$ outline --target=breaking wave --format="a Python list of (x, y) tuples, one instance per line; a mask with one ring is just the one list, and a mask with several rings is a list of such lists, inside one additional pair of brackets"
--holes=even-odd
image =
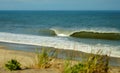
[(120, 57), (120, 52), (119, 54), (120, 50), (120, 46), (119, 44), (117, 45), (106, 44), (98, 43), (96, 40), (96, 44), (91, 44), (83, 43), (83, 40), (79, 42), (70, 40), (68, 38), (62, 37), (56, 37), (40, 36), (34, 35), (18, 34), (10, 33), (0, 32), (0, 42), (5, 42), (12, 43), (23, 44), (32, 45), (41, 46), (52, 47), (60, 49), (64, 49), (75, 50), (84, 52), (88, 53), (92, 53), (91, 52), (92, 49), (97, 52), (99, 49), (105, 50), (104, 51), (105, 53), (109, 53), (111, 50), (111, 52), (110, 56), (115, 57)]
[(51, 29), (51, 30), (55, 35), (60, 36), (69, 36), (79, 38), (88, 38), (97, 39), (101, 39), (114, 40), (120, 40), (120, 32), (118, 31), (103, 31), (89, 30), (77, 30), (73, 31), (75, 30), (71, 30), (57, 29)]

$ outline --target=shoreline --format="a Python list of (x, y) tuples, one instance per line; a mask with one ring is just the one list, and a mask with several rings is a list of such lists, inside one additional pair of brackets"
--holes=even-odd
[[(35, 53), (31, 52), (20, 51), (16, 50), (11, 50), (7, 49), (3, 46), (0, 46), (0, 72), (5, 73), (11, 73), (13, 72), (8, 72), (8, 71), (4, 69), (4, 65), (6, 62), (7, 61), (13, 58), (14, 59), (18, 59), (16, 60), (20, 61), (21, 65), (22, 63), (22, 68), (25, 69), (20, 72), (24, 73), (28, 73), (27, 72), (32, 73), (36, 72), (37, 73), (60, 73), (58, 69), (54, 69), (54, 68), (47, 69), (49, 71), (45, 71), (47, 70), (45, 69), (42, 69), (43, 72), (39, 72), (42, 70), (40, 69), (27, 69), (25, 68), (33, 64), (35, 62), (32, 60), (35, 56)], [(110, 66), (110, 71), (113, 73), (119, 73), (120, 71), (120, 66)], [(60, 63), (66, 61), (63, 59), (56, 59), (56, 62)], [(20, 71), (16, 71), (15, 73), (19, 72)], [(32, 72), (29, 71), (33, 70), (32, 71)], [(26, 72), (24, 72), (25, 70)]]
[[(31, 43), (25, 43), (19, 42), (5, 41), (1, 41), (0, 44), (1, 46), (1, 42), (3, 44), (8, 44), (12, 45), (13, 44), (18, 45), (31, 46), (33, 47), (33, 49), (31, 49), (33, 53), (35, 50), (32, 50), (36, 48), (42, 48), (42, 47), (55, 49), (62, 50), (75, 51), (76, 52), (77, 50), (77, 52), (89, 54), (89, 53), (93, 52), (91, 53), (96, 54), (96, 52), (100, 51), (99, 50), (103, 51), (104, 50), (99, 48), (98, 50), (96, 47), (97, 50), (90, 49), (89, 52), (83, 51), (82, 49), (82, 51), (77, 48), (78, 49), (66, 48), (62, 48), (64, 47), (58, 48), (55, 47), (57, 46), (53, 47), (55, 46), (51, 46), (47, 45), (49, 46), (45, 45), (36, 44), (34, 43), (35, 44)], [(116, 58), (120, 59), (120, 56), (119, 55), (115, 55), (111, 54), (110, 57), (112, 58)], [(110, 51), (110, 50), (106, 52), (112, 53)], [(75, 48), (74, 46), (73, 48)], [(20, 49), (22, 49), (21, 47)], [(28, 50), (27, 48), (26, 50)], [(91, 48), (92, 48), (92, 47), (91, 46)], [(15, 50), (15, 49), (14, 48), (14, 50)], [(23, 51), (24, 51), (24, 50), (23, 49)], [(90, 51), (91, 51), (92, 52), (90, 52)]]
[[(56, 48), (50, 47), (39, 46), (31, 45), (19, 44), (15, 44), (11, 43), (1, 42), (3, 43), (2, 45), (0, 41), (0, 46), (3, 46), (4, 43), (5, 44), (7, 45), (4, 45), (5, 48), (6, 46), (6, 50), (20, 51), (32, 53), (36, 53), (36, 49), (37, 50), (41, 51), (42, 48), (47, 49), (49, 51), (53, 51), (49, 54), (55, 53), (53, 52), (57, 52), (57, 57), (55, 58), (64, 59), (69, 58), (69, 56), (74, 58), (71, 59), (79, 61), (80, 60), (85, 57), (85, 58), (88, 57), (89, 57), (90, 53), (83, 52), (75, 50), (63, 49)], [(111, 66), (119, 66), (120, 68), (120, 58), (116, 57), (109, 57), (110, 61), (111, 62), (109, 62)]]
[[(69, 37), (71, 38), (64, 37), (66, 38), (59, 37), (61, 38), (57, 37), (53, 37), (43, 36), (32, 35), (22, 34), (6, 33), (1, 33), (0, 36), (1, 36), (0, 41), (3, 42), (17, 44), (32, 45), (37, 46), (41, 46), (54, 47), (60, 49), (75, 50), (84, 52), (91, 53), (91, 51), (93, 48), (95, 52), (96, 50), (96, 52), (100, 49), (107, 51), (104, 53), (112, 51), (110, 56), (115, 57), (120, 57), (119, 50), (120, 45), (119, 43), (120, 41), (117, 41), (103, 40), (87, 39), (82, 38), (80, 39)], [(14, 39), (15, 38), (17, 39)], [(117, 50), (114, 50), (115, 49)]]

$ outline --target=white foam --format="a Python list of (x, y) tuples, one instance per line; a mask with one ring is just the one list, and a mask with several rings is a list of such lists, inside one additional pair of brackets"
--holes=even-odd
[(120, 53), (119, 49), (120, 51), (120, 46), (103, 45), (101, 44), (91, 45), (83, 43), (81, 42), (83, 41), (79, 42), (71, 41), (63, 37), (54, 37), (40, 36), (30, 35), (20, 34), (8, 33), (0, 32), (0, 41), (3, 42), (15, 43), (22, 44), (36, 45), (40, 46), (53, 47), (57, 48), (64, 49), (76, 50), (84, 52), (91, 53), (91, 50), (94, 50), (93, 54), (94, 53), (96, 53), (99, 49), (103, 50), (104, 55), (105, 54), (111, 52), (110, 56), (115, 57), (120, 57)]
[(50, 30), (54, 31), (55, 32), (57, 36), (69, 36), (71, 33), (71, 31), (68, 31), (63, 29), (51, 28)]
[(69, 35), (61, 34), (57, 34), (57, 36), (67, 37)]

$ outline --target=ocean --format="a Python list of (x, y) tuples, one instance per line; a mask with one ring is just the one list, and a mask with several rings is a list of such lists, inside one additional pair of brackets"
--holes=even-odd
[[(104, 54), (110, 54), (111, 57), (119, 57), (120, 59), (120, 11), (0, 11), (0, 41), (2, 44), (2, 46), (4, 42), (15, 44), (33, 45), (37, 46), (54, 47), (52, 48), (65, 49), (81, 51), (86, 53), (90, 53), (92, 52), (94, 53), (98, 51), (99, 49), (103, 51)], [(27, 48), (28, 51), (32, 49)], [(18, 49), (22, 49), (22, 46), (21, 48)]]

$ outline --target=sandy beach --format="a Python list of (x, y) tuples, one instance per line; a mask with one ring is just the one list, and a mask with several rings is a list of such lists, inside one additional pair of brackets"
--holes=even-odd
[[(5, 49), (5, 47), (2, 47), (2, 46), (0, 47), (0, 73), (62, 73), (60, 72), (60, 68), (62, 68), (62, 62), (63, 62), (63, 60), (54, 59), (54, 61), (53, 61), (55, 63), (56, 67), (48, 68), (47, 69), (36, 69), (36, 68), (32, 68), (32, 66), (34, 64), (34, 57), (35, 57), (35, 53), (31, 53), (32, 52), (16, 51), (16, 50), (8, 50), (8, 49)], [(22, 65), (22, 70), (17, 70), (17, 71), (10, 71), (5, 69), (4, 65), (8, 60), (11, 60), (11, 59), (17, 59), (21, 64)], [(110, 67), (110, 71), (111, 73), (120, 73), (120, 67)], [(61, 64), (60, 66), (57, 67), (58, 64)], [(58, 67), (60, 67), (59, 69)], [(31, 67), (31, 68), (30, 67)]]
[[(19, 51), (11, 50), (7, 50), (3, 47), (0, 47), (0, 73), (61, 73), (56, 69), (52, 68), (46, 69), (30, 69), (32, 68), (28, 69), (26, 68), (31, 67), (32, 67), (32, 66), (34, 63), (33, 59), (35, 56), (35, 54), (34, 53)], [(12, 72), (10, 71), (5, 69), (4, 65), (8, 60), (12, 60), (10, 59), (16, 59), (21, 63), (22, 69), (23, 70), (13, 71)]]

